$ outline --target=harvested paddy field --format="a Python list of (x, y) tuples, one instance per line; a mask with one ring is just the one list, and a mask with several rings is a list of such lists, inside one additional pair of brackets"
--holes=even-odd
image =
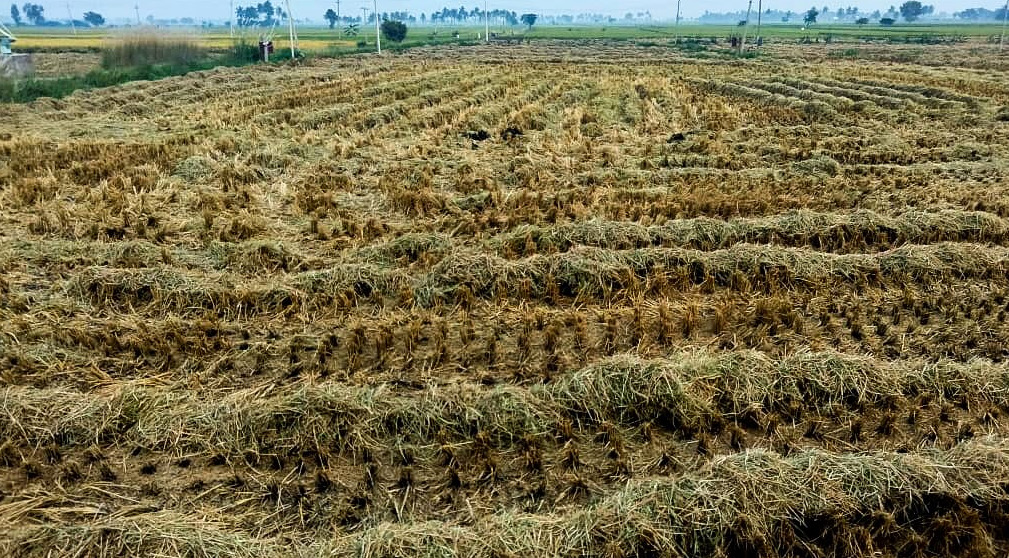
[(537, 46), (417, 49), (401, 55), (309, 61), (301, 65), (225, 68), (0, 108), (0, 554), (22, 556), (763, 556), (998, 557), (1009, 553), (1009, 77), (974, 50), (943, 51), (942, 64), (770, 55), (747, 60), (687, 57), (672, 50), (606, 44), (543, 43)]

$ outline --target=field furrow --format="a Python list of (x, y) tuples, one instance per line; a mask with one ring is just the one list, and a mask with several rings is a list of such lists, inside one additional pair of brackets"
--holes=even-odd
[(393, 53), (212, 70), (1, 107), (0, 161), (0, 554), (16, 556), (675, 556), (985, 558), (1009, 554), (1009, 345), (1009, 138), (1005, 121), (1009, 92), (983, 46), (953, 46), (925, 65), (894, 45), (868, 45), (861, 60), (809, 45), (771, 44), (758, 57), (734, 57), (719, 42), (694, 52), (658, 37), (650, 48), (619, 41), (428, 47)]

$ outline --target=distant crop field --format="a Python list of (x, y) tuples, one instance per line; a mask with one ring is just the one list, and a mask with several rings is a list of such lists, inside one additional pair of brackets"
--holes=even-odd
[[(846, 42), (883, 41), (910, 42), (918, 41), (997, 40), (1001, 30), (1000, 25), (908, 24), (885, 27), (875, 24), (863, 26), (848, 24), (818, 24), (807, 27), (795, 24), (764, 22), (760, 34), (768, 41), (796, 42), (805, 38)], [(538, 25), (528, 30), (524, 26), (508, 27), (492, 27), (491, 32), (501, 37), (520, 37), (532, 40), (555, 39), (642, 40), (681, 38), (727, 39), (742, 32), (736, 25), (707, 25), (685, 24), (678, 27), (668, 24), (650, 25), (573, 26), (553, 25)], [(75, 35), (68, 29), (22, 27), (17, 29), (19, 41), (17, 47), (30, 50), (74, 50), (101, 49), (110, 37), (135, 32), (132, 28), (109, 29), (80, 29)], [(363, 25), (356, 36), (345, 36), (341, 30), (322, 27), (301, 27), (298, 32), (300, 48), (310, 51), (354, 49), (360, 40), (374, 46), (375, 35), (373, 26)], [(414, 26), (409, 29), (405, 45), (425, 43), (477, 42), (484, 32), (483, 26), (444, 26)], [(226, 27), (210, 29), (177, 30), (173, 32), (198, 38), (204, 46), (222, 48), (230, 46), (235, 39)], [(269, 30), (237, 28), (236, 37), (254, 42)], [(275, 30), (274, 42), (277, 48), (289, 48), (286, 28)], [(756, 36), (755, 18), (749, 30), (750, 37)]]
[[(1000, 25), (906, 24), (886, 27), (874, 23), (863, 26), (851, 24), (817, 24), (805, 26), (794, 23), (787, 24), (765, 21), (761, 24), (761, 35), (768, 39), (775, 40), (799, 39), (803, 37), (820, 37), (829, 35), (838, 39), (856, 40), (861, 39), (902, 39), (906, 37), (939, 36), (952, 37), (956, 36), (982, 38), (987, 37), (998, 37), (1001, 31)], [(683, 24), (678, 27), (667, 24), (660, 25), (572, 26), (555, 25), (536, 26), (528, 33), (530, 37), (553, 38), (580, 38), (639, 39), (671, 37), (725, 37), (741, 33), (742, 28), (736, 25), (709, 25)], [(747, 29), (751, 37), (756, 35), (756, 15)]]
[(737, 58), (723, 42), (689, 46), (612, 40), (566, 41), (544, 38), (529, 44), (424, 47), (406, 51), (212, 69), (0, 107), (0, 556), (345, 556), (996, 557), (1009, 555), (1009, 81), (1009, 62), (983, 39), (937, 46), (772, 43), (751, 58)]
[[(54, 31), (41, 31), (28, 28), (19, 28), (15, 48), (31, 51), (55, 52), (81, 50), (100, 50), (120, 36), (135, 32), (128, 30), (107, 30), (99, 29), (81, 30), (75, 35), (69, 29)], [(234, 41), (244, 39), (249, 42), (258, 42), (258, 34), (251, 32), (231, 37), (227, 29), (208, 32), (190, 31), (166, 31), (169, 35), (174, 34), (194, 38), (203, 46), (214, 48), (226, 48), (232, 45)], [(307, 50), (322, 50), (334, 47), (354, 47), (357, 41), (345, 38), (333, 32), (329, 37), (320, 33), (304, 32), (299, 37), (300, 47)], [(277, 48), (290, 48), (285, 29), (285, 33), (278, 33), (274, 41)], [(155, 33), (166, 33), (164, 30)]]

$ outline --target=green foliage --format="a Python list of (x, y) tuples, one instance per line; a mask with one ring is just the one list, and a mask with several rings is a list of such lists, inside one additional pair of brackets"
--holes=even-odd
[(239, 27), (271, 27), (278, 23), (278, 18), (284, 15), (281, 9), (273, 6), (270, 0), (267, 0), (254, 6), (238, 6), (236, 9), (236, 22)]
[(226, 60), (223, 60), (223, 65), (242, 65), (258, 61), (260, 57), (259, 48), (255, 43), (248, 42), (244, 38), (235, 41), (231, 48)]
[(25, 18), (31, 23), (35, 25), (40, 25), (45, 22), (44, 11), (44, 7), (40, 5), (31, 3), (25, 3), (22, 8)]
[(816, 23), (819, 12), (814, 6), (808, 10), (805, 14), (804, 19), (804, 23), (808, 25)]
[[(224, 55), (212, 56), (202, 48), (203, 57), (193, 59), (184, 56), (182, 61), (153, 63), (149, 62), (135, 65), (121, 65), (107, 66), (80, 76), (69, 76), (54, 78), (0, 79), (0, 102), (27, 102), (43, 97), (62, 98), (77, 90), (105, 87), (138, 80), (154, 80), (220, 66), (240, 66), (256, 62), (258, 58), (258, 48), (254, 45), (243, 40), (236, 42)], [(128, 54), (123, 50), (119, 50), (115, 56), (108, 58), (110, 62), (114, 60), (121, 62), (133, 56), (136, 60), (141, 58), (138, 53)], [(107, 59), (103, 55), (103, 62)]]
[(324, 15), (324, 19), (329, 23), (329, 28), (333, 29), (337, 21), (338, 17), (335, 11), (331, 8), (326, 11)]
[(888, 27), (894, 25), (895, 21), (893, 18), (884, 18), (880, 19), (880, 21), (881, 26), (886, 26)]
[(16, 4), (12, 4), (10, 9), (11, 17), (13, 21), (16, 26), (20, 26), (22, 24), (22, 20), (20, 12)]
[(520, 16), (520, 22), (525, 25), (530, 29), (533, 27), (538, 18), (537, 14), (531, 13), (527, 13)]
[(919, 0), (908, 0), (901, 5), (899, 9), (901, 15), (906, 21), (911, 22), (915, 21), (923, 15), (927, 15), (933, 11), (933, 7), (923, 5)]
[(866, 17), (862, 17), (857, 19), (855, 23), (860, 26), (863, 26), (868, 24), (870, 20)]
[(688, 38), (676, 41), (676, 46), (678, 49), (690, 52), (700, 52), (707, 51), (708, 47), (697, 39), (693, 38)]
[(88, 11), (83, 14), (83, 19), (93, 27), (97, 27), (101, 26), (105, 24), (105, 18), (100, 14), (92, 11)]
[(834, 51), (830, 53), (830, 56), (840, 58), (858, 58), (860, 55), (860, 51), (855, 48), (848, 48), (841, 51)]
[(397, 43), (401, 43), (406, 38), (407, 32), (407, 27), (403, 22), (391, 20), (382, 21), (381, 28), (382, 36), (391, 41)]
[(0, 102), (27, 102), (42, 97), (62, 98), (79, 89), (99, 88), (137, 80), (153, 80), (183, 73), (169, 66), (161, 65), (109, 70), (95, 70), (82, 76), (71, 76), (52, 79), (41, 79), (35, 78), (20, 80), (5, 79), (0, 81)]

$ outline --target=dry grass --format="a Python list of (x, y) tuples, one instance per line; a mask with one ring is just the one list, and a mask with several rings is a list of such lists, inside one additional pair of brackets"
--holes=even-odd
[(109, 40), (102, 50), (102, 66), (107, 69), (162, 64), (181, 66), (189, 66), (206, 58), (208, 51), (199, 45), (196, 40), (188, 37), (147, 32), (140, 32), (135, 34), (119, 36)]
[[(885, 454), (845, 456), (813, 451), (787, 458), (760, 450), (715, 459), (707, 468), (681, 478), (633, 483), (584, 510), (548, 520), (534, 515), (504, 515), (468, 528), (432, 523), (406, 526), (382, 525), (360, 534), (355, 552), (362, 556), (405, 555), (451, 555), (492, 556), (501, 551), (540, 556), (607, 553), (616, 548), (633, 553), (661, 552), (676, 556), (790, 550), (811, 544), (824, 550), (851, 555), (892, 550), (915, 541), (914, 536), (902, 531), (890, 515), (898, 534), (878, 542), (871, 536), (869, 519), (882, 501), (912, 507), (923, 494), (941, 494), (950, 507), (934, 506), (922, 519), (957, 517), (963, 500), (998, 498), (998, 485), (1006, 472), (1007, 456), (1005, 448), (989, 441), (961, 445), (947, 452), (908, 456)], [(996, 549), (984, 536), (984, 523), (977, 521), (965, 529), (970, 538), (948, 541), (952, 550), (990, 554)]]
[(35, 70), (34, 75), (40, 78), (53, 78), (63, 76), (70, 76), (83, 75), (101, 66), (101, 56), (97, 53), (77, 53), (63, 52), (61, 53), (33, 53), (32, 58)]
[(990, 55), (959, 44), (929, 62), (880, 63), (909, 54), (898, 46), (855, 61), (779, 46), (758, 59), (724, 59), (717, 44), (702, 57), (672, 49), (603, 42), (415, 50), (393, 56), (311, 60), (296, 66), (223, 68), (0, 108), (0, 116), (20, 133), (0, 136), (0, 464), (0, 554), (228, 556), (826, 556), (989, 557), (1009, 554), (1005, 490), (1009, 387), (1004, 340), (1009, 336), (1007, 143), (1002, 116), (1009, 94)]
[(378, 446), (393, 439), (420, 445), (436, 436), (465, 440), (473, 429), (485, 433), (492, 444), (509, 449), (526, 435), (543, 436), (566, 418), (597, 424), (608, 421), (627, 429), (651, 422), (679, 430), (698, 431), (716, 420), (731, 421), (748, 413), (788, 412), (794, 402), (809, 413), (828, 414), (837, 404), (857, 407), (912, 400), (926, 393), (936, 404), (969, 402), (1009, 409), (1009, 385), (1005, 366), (980, 362), (971, 364), (910, 362), (890, 363), (832, 353), (805, 353), (775, 362), (759, 352), (683, 353), (661, 360), (643, 360), (630, 356), (617, 356), (554, 378), (553, 383), (523, 389), (507, 386), (484, 388), (469, 384), (441, 387), (434, 385), (419, 393), (401, 394), (384, 387), (335, 385), (305, 386), (293, 391), (260, 387), (197, 395), (172, 391), (140, 381), (104, 386), (103, 393), (93, 394), (61, 389), (7, 388), (0, 401), (9, 422), (1, 432), (10, 442), (38, 447), (55, 442), (66, 448), (108, 441), (176, 454), (222, 454), (237, 457), (245, 451), (262, 451), (270, 448), (296, 452), (337, 453), (352, 451), (355, 441)]
[[(376, 556), (492, 556), (505, 551), (537, 556), (582, 555), (611, 552), (615, 548), (632, 552), (661, 552), (677, 555), (704, 553), (729, 554), (781, 548), (792, 550), (811, 545), (826, 551), (855, 554), (892, 551), (920, 543), (918, 535), (899, 524), (902, 517), (934, 525), (928, 533), (932, 543), (957, 552), (992, 554), (997, 548), (984, 534), (986, 528), (994, 528), (1004, 512), (994, 511), (978, 518), (963, 502), (998, 501), (1009, 461), (1007, 449), (992, 439), (961, 444), (948, 451), (907, 455), (880, 453), (847, 456), (818, 451), (803, 452), (787, 458), (761, 449), (718, 458), (702, 469), (679, 478), (633, 482), (584, 509), (549, 518), (533, 514), (501, 514), (464, 526), (439, 522), (383, 523), (346, 537), (282, 550), (251, 539), (228, 535), (202, 521), (161, 512), (136, 514), (128, 520), (116, 519), (69, 528), (35, 527), (14, 531), (11, 540), (29, 550), (43, 548), (94, 553), (99, 556), (114, 556), (114, 552), (161, 553), (183, 556), (286, 556), (324, 552), (339, 555)], [(872, 534), (882, 518), (890, 531), (883, 537)]]

